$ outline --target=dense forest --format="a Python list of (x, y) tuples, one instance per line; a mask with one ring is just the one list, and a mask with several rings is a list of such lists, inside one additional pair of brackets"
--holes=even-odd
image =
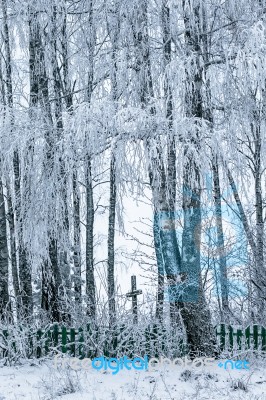
[[(143, 225), (132, 241), (138, 242), (138, 251), (127, 253), (127, 260), (148, 266), (154, 293), (151, 310), (145, 317), (158, 323), (182, 326), (192, 352), (214, 354), (215, 338), (212, 325), (218, 321), (234, 324), (255, 323), (264, 324), (266, 312), (265, 226), (266, 186), (265, 173), (266, 123), (266, 2), (261, 0), (1, 0), (0, 9), (0, 169), (0, 318), (3, 325), (36, 320), (72, 324), (88, 321), (116, 326), (124, 311), (117, 288), (117, 250), (127, 216), (141, 207), (140, 199), (144, 199), (153, 216), (151, 222)], [(105, 236), (101, 239), (95, 234), (102, 216), (106, 217)], [(104, 290), (99, 293), (96, 275), (99, 268), (104, 279)], [(125, 212), (124, 197), (130, 197), (135, 206)], [(99, 258), (102, 250), (108, 257)], [(128, 313), (128, 323), (133, 322)]]

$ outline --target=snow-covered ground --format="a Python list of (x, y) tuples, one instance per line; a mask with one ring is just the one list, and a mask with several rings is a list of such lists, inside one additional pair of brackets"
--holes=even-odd
[(122, 400), (133, 399), (138, 400), (143, 399), (158, 400), (163, 399), (168, 400), (205, 399), (218, 400), (222, 399), (245, 400), (266, 400), (266, 375), (265, 362), (251, 362), (249, 370), (224, 370), (215, 365), (197, 368), (182, 368), (178, 365), (173, 367), (163, 366), (153, 371), (138, 371), (134, 370), (128, 371), (122, 370), (116, 375), (112, 375), (111, 371), (83, 370), (75, 371), (69, 368), (55, 369), (53, 362), (49, 360), (28, 362), (20, 366), (10, 367), (5, 366), (0, 368), (0, 400), (54, 400), (58, 399), (67, 400)]

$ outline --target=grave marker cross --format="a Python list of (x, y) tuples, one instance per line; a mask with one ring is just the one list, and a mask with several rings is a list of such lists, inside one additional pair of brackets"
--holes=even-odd
[(126, 296), (132, 298), (132, 303), (133, 319), (133, 323), (137, 325), (138, 319), (137, 300), (137, 296), (141, 294), (142, 294), (142, 290), (137, 290), (136, 280), (136, 276), (131, 276), (131, 292), (127, 293)]

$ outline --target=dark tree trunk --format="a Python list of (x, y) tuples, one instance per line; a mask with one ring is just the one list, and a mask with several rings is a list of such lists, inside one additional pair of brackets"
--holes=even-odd
[[(86, 207), (87, 211), (86, 226), (86, 286), (87, 308), (87, 315), (94, 321), (96, 317), (96, 291), (94, 273), (94, 237), (93, 233), (94, 229), (94, 205), (92, 179), (92, 161), (91, 154), (88, 152), (86, 162), (86, 169), (85, 173), (86, 177)], [(94, 73), (94, 52), (96, 41), (95, 25), (92, 0), (90, 0), (88, 4), (89, 8), (88, 19), (88, 28), (89, 32), (88, 43), (88, 89), (86, 95), (86, 100), (91, 103), (93, 89)]]
[[(10, 217), (11, 251), (17, 247), (19, 256), (19, 275), (21, 299), (17, 301), (22, 303), (18, 317), (27, 317), (31, 315), (33, 310), (31, 278), (31, 268), (27, 261), (26, 252), (23, 240), (23, 229), (21, 215), (21, 192), (20, 169), (20, 163), (18, 151), (15, 149), (13, 159), (14, 182), (15, 188), (15, 213), (14, 213), (11, 199), (9, 196), (9, 205), (12, 209), (9, 217)], [(7, 105), (9, 106), (11, 114), (11, 130), (14, 122), (13, 111), (13, 97), (12, 78), (11, 55), (9, 32), (9, 28), (7, 18), (7, 7), (6, 0), (2, 0), (3, 21), (4, 29), (4, 40), (6, 59), (6, 83)], [(15, 263), (16, 259), (13, 255), (12, 268), (14, 280), (14, 285), (16, 285)], [(16, 247), (14, 242), (15, 238), (15, 234), (12, 235), (12, 229), (17, 227), (17, 236), (18, 242)], [(15, 223), (15, 218), (16, 220), (16, 226)]]
[[(65, 163), (60, 157), (59, 159), (60, 169), (59, 176), (60, 186), (59, 195), (62, 200), (63, 206), (63, 225), (61, 229), (58, 229), (57, 246), (57, 261), (58, 259), (61, 278), (60, 287), (60, 297), (61, 307), (64, 311), (62, 317), (64, 320), (70, 322), (71, 317), (67, 311), (69, 302), (71, 295), (71, 290), (70, 267), (68, 259), (68, 253), (66, 249), (70, 248), (69, 231), (69, 221), (67, 199), (67, 171)], [(64, 92), (64, 88), (62, 85), (62, 80), (60, 75), (60, 71), (57, 59), (58, 59), (57, 37), (58, 35), (57, 31), (59, 23), (58, 18), (57, 8), (54, 4), (53, 9), (51, 31), (51, 56), (53, 79), (53, 83), (55, 98), (54, 106), (55, 112), (57, 141), (58, 140), (62, 139), (63, 129), (63, 119), (62, 110), (63, 112), (62, 96)], [(62, 25), (64, 27), (65, 20), (63, 18)], [(59, 33), (63, 33), (61, 29)]]
[[(30, 112), (31, 118), (34, 118), (34, 109), (39, 103), (43, 110), (43, 121), (45, 125), (46, 153), (46, 158), (44, 167), (47, 175), (49, 181), (49, 173), (53, 170), (54, 156), (56, 149), (55, 145), (56, 141), (56, 136), (54, 133), (51, 107), (49, 99), (48, 78), (46, 70), (44, 48), (38, 18), (38, 12), (30, 9), (29, 29), (30, 79)], [(58, 240), (54, 232), (52, 233), (51, 227), (48, 226), (48, 260), (43, 264), (42, 271), (42, 306), (48, 313), (51, 317), (53, 321), (61, 321), (64, 317), (65, 310), (62, 310), (64, 292), (62, 284), (62, 278), (58, 254), (59, 249)], [(57, 121), (57, 130), (61, 128), (62, 121), (59, 114), (61, 105), (58, 99), (56, 107)], [(54, 57), (53, 59), (53, 74), (57, 73)], [(52, 192), (51, 196), (55, 203), (55, 193)], [(55, 83), (55, 90), (58, 91), (57, 80)], [(52, 208), (49, 213), (53, 215), (54, 211)], [(50, 226), (52, 222), (47, 222)]]
[(21, 302), (21, 295), (18, 271), (16, 252), (15, 226), (15, 219), (12, 201), (11, 194), (11, 189), (9, 184), (7, 183), (6, 187), (7, 189), (7, 208), (8, 206), (7, 218), (9, 226), (10, 236), (10, 251), (11, 261), (12, 275), (12, 279), (15, 297), (16, 298), (16, 302), (17, 314), (19, 315), (20, 314)]
[(77, 175), (77, 171), (74, 171), (73, 176), (73, 197), (74, 219), (74, 291), (75, 301), (77, 305), (80, 305), (82, 301), (82, 288), (81, 265), (81, 253), (80, 230), (80, 197), (78, 183)]
[(115, 281), (114, 277), (115, 255), (114, 247), (115, 231), (116, 207), (116, 180), (115, 153), (112, 156), (110, 167), (110, 186), (109, 209), (109, 213), (108, 236), (108, 293), (109, 315), (109, 321), (111, 326), (115, 325), (116, 319), (115, 294)]
[(214, 192), (215, 214), (216, 219), (217, 239), (217, 246), (219, 263), (220, 277), (221, 294), (222, 304), (222, 313), (221, 318), (223, 322), (228, 322), (229, 305), (229, 301), (228, 297), (229, 293), (228, 284), (227, 271), (226, 254), (223, 229), (222, 214), (221, 195), (219, 171), (217, 156), (212, 160), (213, 180)]
[(0, 320), (4, 318), (9, 311), (11, 310), (9, 300), (9, 292), (8, 288), (9, 284), (9, 279), (8, 256), (8, 249), (7, 236), (6, 215), (3, 190), (2, 180), (0, 178)]
[[(108, 293), (109, 323), (112, 327), (116, 322), (115, 286), (115, 232), (116, 210), (116, 196), (117, 192), (116, 181), (116, 145), (114, 145), (112, 150), (110, 166), (110, 184), (109, 207), (108, 239), (108, 268), (107, 275)], [(118, 68), (119, 45), (120, 31), (119, 8), (119, 3), (116, 3), (112, 9), (110, 9), (110, 17), (107, 21), (107, 26), (108, 32), (112, 45), (112, 54), (111, 77), (111, 94), (115, 109), (117, 112), (119, 96), (118, 95), (118, 84), (117, 80)]]
[[(262, 148), (262, 141), (260, 127), (256, 126), (258, 127), (253, 127), (254, 141), (255, 150), (254, 155), (254, 167), (255, 189), (255, 197), (256, 201), (255, 205), (256, 211), (256, 242), (255, 265), (255, 270), (254, 279), (257, 285), (256, 287), (257, 291), (256, 306), (256, 318), (258, 323), (263, 323), (265, 319), (266, 289), (266, 275), (264, 263), (264, 223), (263, 212), (262, 183), (262, 163), (261, 158)], [(256, 120), (259, 121), (258, 115)]]
[[(198, 122), (196, 120), (194, 137), (185, 148), (184, 153), (183, 192), (183, 201), (184, 223), (182, 242), (182, 271), (185, 278), (182, 287), (183, 292), (182, 295), (181, 315), (185, 325), (189, 349), (192, 355), (201, 354), (214, 355), (216, 351), (215, 335), (211, 322), (211, 315), (206, 303), (202, 285), (200, 258), (201, 228), (201, 189), (200, 168), (195, 159), (194, 154), (200, 152), (200, 145), (199, 130), (197, 127)], [(188, 59), (193, 55), (192, 62), (186, 67), (185, 112), (188, 118), (200, 120), (204, 117), (203, 102), (203, 72), (200, 62), (202, 52), (201, 45), (202, 16), (204, 15), (203, 2), (183, 1), (184, 20), (185, 30), (185, 43)], [(202, 47), (204, 50), (204, 43)]]
[[(164, 294), (163, 283), (164, 279), (163, 274), (166, 275), (171, 305), (170, 305), (172, 322), (177, 320), (176, 307), (171, 298), (172, 294), (172, 289), (175, 285), (179, 275), (181, 259), (175, 229), (173, 228), (175, 216), (174, 208), (175, 198), (175, 155), (174, 142), (170, 134), (168, 144), (168, 166), (167, 173), (163, 161), (162, 150), (159, 138), (153, 143), (152, 139), (146, 139), (144, 143), (150, 157), (149, 176), (153, 196), (154, 212), (154, 233), (157, 235), (154, 237), (155, 251), (157, 260), (158, 274), (157, 315), (161, 321), (163, 317), (158, 313), (163, 311), (163, 300)], [(147, 2), (143, 0), (139, 3), (140, 9), (136, 18), (133, 34), (136, 52), (136, 67), (140, 84), (139, 95), (141, 106), (144, 108), (148, 106), (150, 101), (154, 96), (153, 85), (150, 61), (150, 53), (147, 20)], [(166, 80), (166, 92), (171, 95), (166, 102), (167, 116), (169, 119), (169, 131), (171, 128), (172, 108), (171, 89), (170, 91), (169, 81)], [(169, 30), (168, 9), (163, 10), (164, 35), (169, 35)], [(165, 63), (169, 62), (169, 48), (168, 39), (164, 36), (164, 47)], [(151, 106), (150, 109), (151, 115), (155, 115), (155, 108)], [(152, 155), (151, 148), (156, 148), (156, 155)], [(158, 235), (158, 228), (161, 233)]]
[(94, 267), (94, 251), (93, 240), (94, 218), (94, 202), (93, 198), (92, 175), (91, 160), (89, 156), (87, 160), (86, 181), (86, 203), (87, 207), (86, 230), (86, 285), (87, 307), (87, 315), (93, 320), (95, 320), (96, 314), (96, 292), (95, 288)]

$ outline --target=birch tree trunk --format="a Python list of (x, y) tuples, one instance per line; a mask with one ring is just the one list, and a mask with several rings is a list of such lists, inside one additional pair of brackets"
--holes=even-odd
[[(78, 178), (78, 171), (75, 165), (72, 177), (73, 206), (73, 229), (74, 233), (73, 237), (74, 245), (73, 253), (74, 271), (74, 296), (76, 305), (80, 307), (82, 300), (82, 288), (81, 265), (81, 252), (80, 209), (80, 194)], [(69, 72), (69, 60), (68, 41), (69, 39), (67, 35), (67, 18), (66, 1), (62, 10), (63, 15), (63, 19), (61, 31), (61, 45), (62, 59), (63, 81), (63, 86), (61, 89), (64, 95), (65, 104), (67, 112), (72, 116), (73, 114), (73, 97)]]

